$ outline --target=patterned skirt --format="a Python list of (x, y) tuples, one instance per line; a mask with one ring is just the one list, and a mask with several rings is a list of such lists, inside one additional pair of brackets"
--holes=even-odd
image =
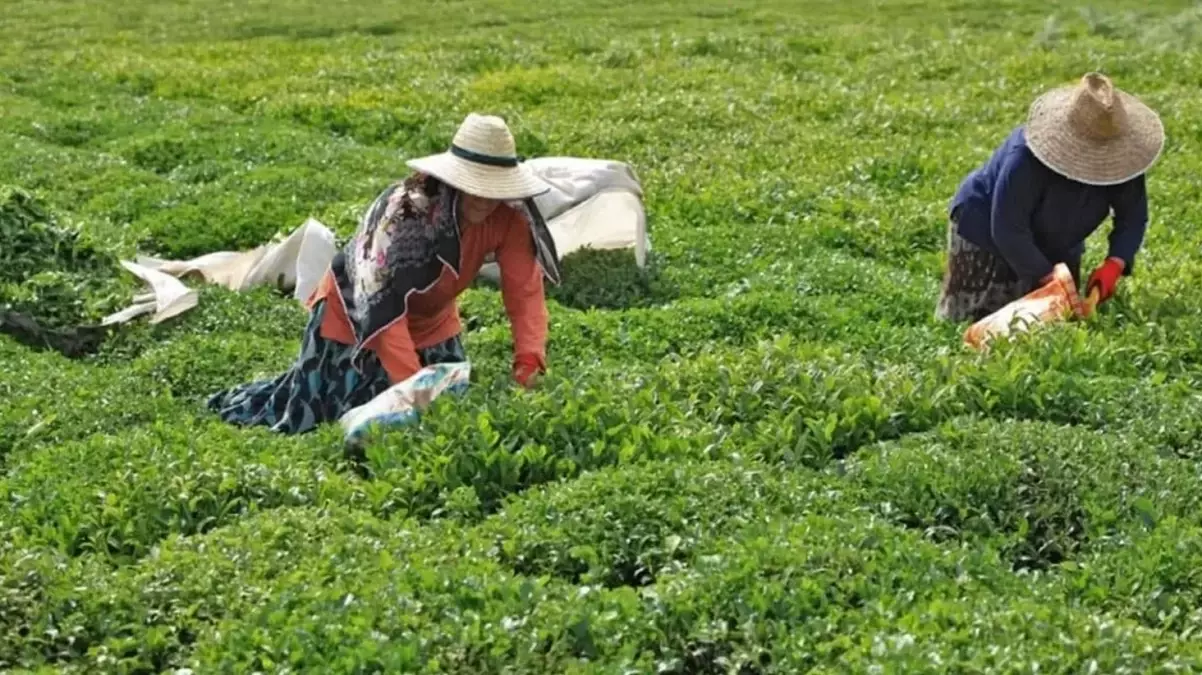
[[(214, 394), (206, 404), (225, 422), (241, 426), (263, 425), (278, 433), (297, 434), (310, 431), (323, 423), (336, 421), (350, 409), (368, 402), (391, 386), (387, 373), (374, 353), (364, 353), (358, 370), (351, 363), (352, 346), (325, 339), (319, 334), (326, 302), (315, 304), (304, 332), (299, 356), (289, 369), (275, 378), (248, 383)], [(445, 342), (417, 351), (422, 366), (445, 362), (467, 361), (460, 336), (456, 335)]]
[(1033, 290), (1031, 284), (1023, 282), (1002, 258), (981, 248), (966, 240), (956, 233), (954, 221), (949, 221), (947, 235), (947, 265), (935, 314), (937, 319), (959, 322), (967, 320), (974, 321), (981, 319)]

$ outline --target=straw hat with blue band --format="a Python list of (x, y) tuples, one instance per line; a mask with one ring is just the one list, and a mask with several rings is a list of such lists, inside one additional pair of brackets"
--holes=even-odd
[(472, 113), (467, 116), (454, 136), (450, 149), (446, 152), (408, 161), (407, 165), (414, 170), (434, 177), (463, 192), (480, 197), (508, 201), (528, 199), (549, 191), (550, 187), (536, 176), (524, 163), (524, 159), (516, 154), (516, 143), (504, 120), (499, 117)]

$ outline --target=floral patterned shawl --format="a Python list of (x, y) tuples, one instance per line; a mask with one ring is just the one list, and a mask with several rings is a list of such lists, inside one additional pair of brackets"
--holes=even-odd
[[(409, 294), (426, 291), (436, 283), (445, 264), (458, 276), (461, 271), (459, 214), (460, 210), (459, 191), (433, 177), (415, 174), (386, 188), (366, 211), (355, 235), (335, 257), (331, 265), (356, 340), (355, 353), (359, 353), (367, 341), (407, 315)], [(561, 272), (553, 238), (533, 199), (508, 204), (524, 215), (530, 224), (537, 261), (547, 279), (557, 285), (561, 280)]]

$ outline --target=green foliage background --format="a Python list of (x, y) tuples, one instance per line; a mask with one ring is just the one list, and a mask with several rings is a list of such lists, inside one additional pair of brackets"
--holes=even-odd
[[(380, 438), (359, 459), (345, 456), (337, 427), (294, 439), (224, 426), (202, 410), (214, 390), (286, 368), (298, 345), (303, 310), (268, 288), (241, 295), (205, 287), (198, 309), (156, 328), (136, 321), (83, 360), (0, 341), (0, 671), (75, 672), (676, 672), (1173, 672), (1198, 669), (1202, 550), (1198, 282), (1202, 8), (1180, 1), (1035, 2), (764, 0), (521, 3), (514, 0), (415, 2), (14, 0), (0, 11), (0, 185), (0, 302), (64, 325), (89, 322), (125, 304), (136, 287), (114, 260), (138, 252), (173, 257), (254, 246), (314, 215), (348, 236), (363, 206), (417, 154), (441, 150), (467, 111), (491, 111), (508, 118), (523, 152), (623, 159), (634, 165), (645, 186), (656, 264), (639, 276), (620, 255), (581, 256), (552, 298), (551, 374), (538, 392), (515, 391), (508, 382), (509, 334), (497, 292), (475, 287), (462, 300), (475, 383), (465, 399), (437, 403), (419, 428)], [(979, 357), (960, 348), (960, 330), (931, 320), (942, 264), (946, 205), (958, 182), (1021, 119), (1035, 94), (1100, 68), (1162, 113), (1170, 140), (1150, 180), (1152, 224), (1138, 272), (1094, 324), (1057, 327)], [(1088, 251), (1090, 263), (1101, 258), (1104, 230)]]

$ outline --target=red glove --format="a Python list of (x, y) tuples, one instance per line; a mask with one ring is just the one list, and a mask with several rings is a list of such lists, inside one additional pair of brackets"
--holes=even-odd
[(532, 387), (536, 379), (536, 375), (546, 370), (541, 359), (535, 355), (529, 354), (520, 354), (515, 357), (513, 365), (513, 377), (520, 385), (527, 388)]
[(1092, 273), (1087, 284), (1087, 294), (1095, 288), (1099, 289), (1099, 302), (1106, 301), (1114, 295), (1116, 287), (1125, 267), (1124, 261), (1118, 258), (1110, 257)]

